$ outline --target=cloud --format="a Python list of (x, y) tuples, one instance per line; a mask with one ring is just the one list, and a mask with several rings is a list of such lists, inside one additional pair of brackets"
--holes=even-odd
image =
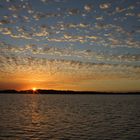
[(12, 33), (12, 28), (10, 28), (4, 27), (6, 28), (1, 28), (0, 31), (3, 35), (11, 35)]
[(93, 9), (93, 5), (91, 4), (87, 4), (84, 6), (84, 10), (87, 12), (91, 12)]
[(0, 20), (0, 25), (2, 25), (12, 23), (7, 19), (2, 19), (4, 20)]
[[(104, 53), (99, 53), (89, 50), (83, 50), (63, 49), (46, 46), (38, 47), (37, 45), (33, 44), (27, 45), (23, 47), (12, 46), (3, 42), (1, 42), (0, 47), (1, 45), (0, 56), (0, 69), (1, 73), (14, 74), (15, 69), (16, 67), (16, 73), (18, 74), (27, 73), (31, 73), (40, 75), (48, 75), (52, 76), (58, 73), (63, 75), (67, 73), (72, 76), (76, 74), (76, 73), (82, 76), (83, 74), (83, 78), (92, 79), (100, 80), (101, 79), (139, 79), (140, 77), (139, 72), (140, 74), (140, 70), (139, 66), (135, 65), (131, 65), (131, 62), (135, 62), (140, 61), (140, 58), (138, 54), (136, 55), (128, 54), (122, 55), (118, 54), (114, 55), (108, 55)], [(75, 60), (77, 59), (71, 59), (75, 57), (84, 58), (85, 61)], [(25, 53), (27, 50), (27, 52), (31, 51), (33, 53)], [(54, 56), (58, 56), (56, 55), (60, 56), (58, 58), (54, 57)], [(47, 57), (51, 55), (52, 55), (52, 57)], [(69, 57), (64, 59), (63, 57)], [(88, 61), (90, 58), (92, 61)], [(118, 63), (116, 62), (121, 62), (122, 63)], [(105, 61), (106, 63), (103, 62)]]
[(108, 9), (109, 7), (110, 9), (111, 4), (109, 3), (103, 3), (99, 5), (100, 8), (104, 10)]
[(46, 15), (44, 13), (40, 12), (36, 12), (33, 16), (33, 17), (35, 20), (39, 20), (43, 18), (45, 18)]
[(8, 9), (11, 11), (17, 11), (21, 8), (20, 7), (15, 5), (11, 5)]
[(47, 28), (45, 27), (41, 27), (40, 30), (40, 32), (37, 32), (33, 33), (33, 36), (38, 37), (45, 37), (49, 35), (49, 32), (47, 32)]
[(79, 10), (75, 8), (71, 8), (73, 9), (68, 9), (68, 14), (71, 15), (77, 15), (79, 12)]
[(27, 44), (23, 46), (17, 46), (8, 44), (4, 42), (2, 42), (0, 43), (1, 49), (0, 53), (3, 54), (3, 53), (6, 54), (23, 55), (27, 54), (31, 56), (37, 57), (42, 57), (48, 59), (46, 58), (51, 58), (56, 59), (54, 58), (61, 59), (72, 60), (74, 57), (76, 60), (80, 60), (86, 62), (96, 62), (100, 63), (105, 62), (117, 64), (120, 63), (125, 64), (129, 64), (129, 65), (135, 62), (139, 62), (140, 60), (139, 54), (133, 54), (129, 53), (123, 54), (114, 54), (109, 53), (107, 54), (102, 52), (98, 52), (86, 49), (81, 50), (81, 49), (66, 48), (65, 49), (52, 46), (49, 46), (46, 44), (39, 46), (41, 45), (31, 44)]
[(116, 11), (117, 13), (124, 12), (126, 9), (119, 6), (120, 7), (116, 7)]

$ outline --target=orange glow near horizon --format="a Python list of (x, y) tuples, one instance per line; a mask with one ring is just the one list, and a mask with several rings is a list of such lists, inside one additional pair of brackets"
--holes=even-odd
[[(112, 80), (91, 80), (93, 79), (86, 80), (81, 77), (78, 76), (78, 73), (72, 80), (71, 76), (69, 79), (68, 76), (62, 77), (62, 75), (57, 77), (52, 76), (52, 79), (46, 79), (45, 83), (44, 80), (43, 82), (44, 78), (41, 82), (39, 81), (32, 81), (28, 79), (29, 80), (23, 81), (22, 79), (17, 81), (15, 80), (11, 81), (9, 78), (7, 82), (3, 83), (0, 80), (0, 89), (6, 89), (25, 90), (30, 90), (30, 89), (34, 92), (36, 92), (38, 88), (39, 89), (43, 89), (50, 90), (48, 89), (60, 90), (64, 90), (87, 91), (127, 91), (138, 91), (139, 89), (139, 84), (140, 80), (131, 80), (123, 79), (125, 80), (120, 79)], [(75, 77), (78, 77), (76, 79), (75, 81)], [(60, 81), (64, 81), (63, 83)], [(59, 78), (60, 77), (62, 78)]]

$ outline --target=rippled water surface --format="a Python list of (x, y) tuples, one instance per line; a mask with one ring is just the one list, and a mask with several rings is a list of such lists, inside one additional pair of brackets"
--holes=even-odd
[(30, 94), (26, 95), (10, 94), (0, 94), (0, 140), (18, 140), (22, 139), (29, 140), (88, 140), (125, 140), (140, 140), (140, 95), (36, 95)]

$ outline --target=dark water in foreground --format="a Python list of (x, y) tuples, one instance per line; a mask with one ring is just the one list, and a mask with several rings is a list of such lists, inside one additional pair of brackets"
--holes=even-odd
[(9, 94), (5, 95), (0, 93), (0, 140), (18, 140), (22, 139), (29, 140), (140, 140), (140, 95), (31, 95), (33, 94), (27, 95)]

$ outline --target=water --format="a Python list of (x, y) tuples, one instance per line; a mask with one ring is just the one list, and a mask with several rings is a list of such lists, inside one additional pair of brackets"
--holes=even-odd
[(140, 95), (37, 95), (29, 94), (31, 95), (6, 94), (0, 94), (0, 140), (49, 140), (112, 140), (140, 140)]

